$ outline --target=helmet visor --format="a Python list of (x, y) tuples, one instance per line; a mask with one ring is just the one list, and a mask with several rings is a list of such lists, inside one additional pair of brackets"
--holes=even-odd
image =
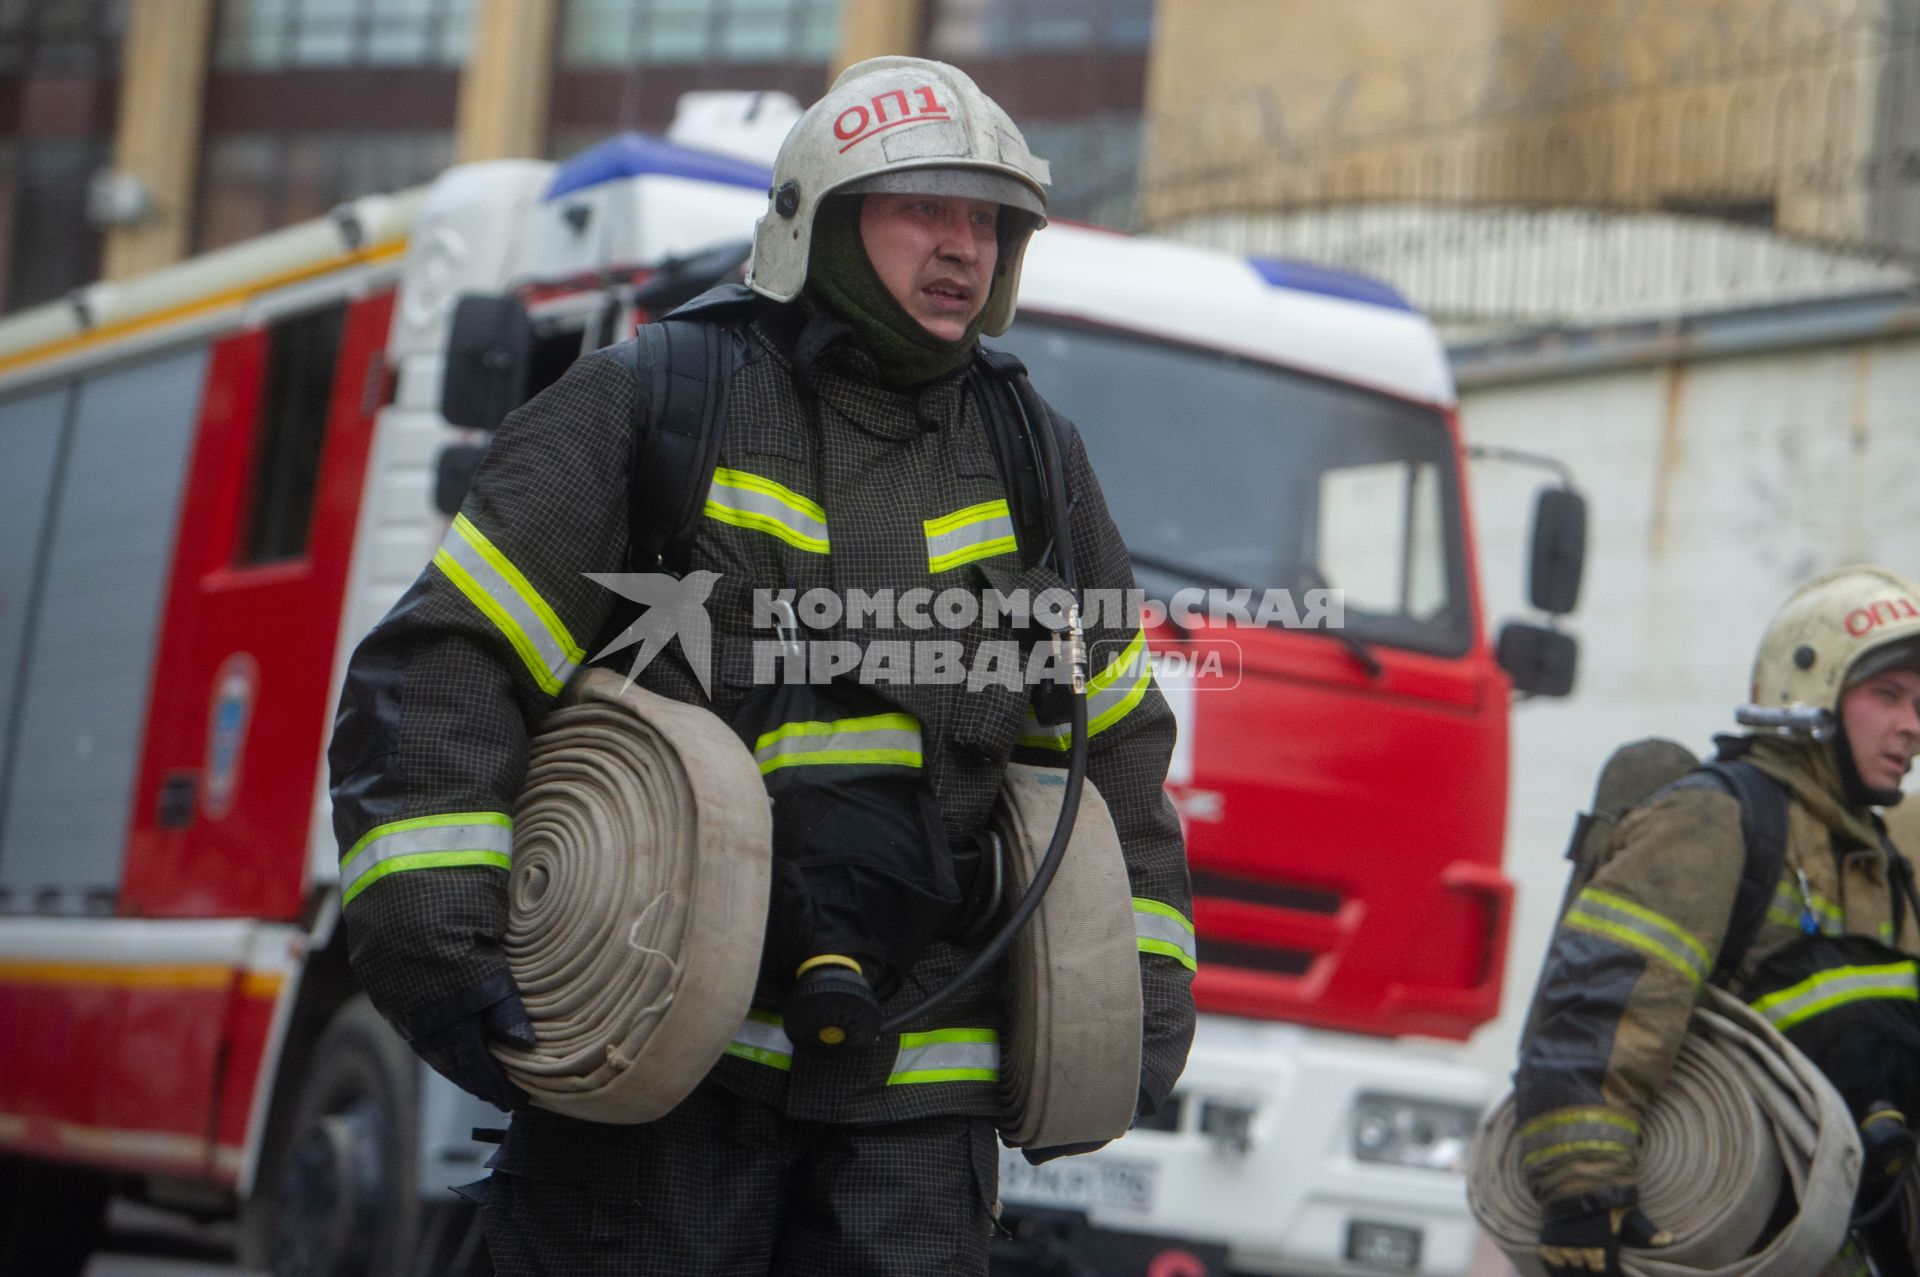
[(913, 194), (978, 199), (1012, 207), (1031, 215), (1044, 226), (1046, 208), (1044, 200), (1032, 187), (1003, 174), (983, 169), (948, 166), (890, 170), (855, 180), (836, 189), (833, 194), (861, 194), (872, 193)]
[(1846, 672), (1845, 687), (1850, 688), (1876, 675), (1890, 670), (1903, 669), (1920, 674), (1920, 636), (1908, 636), (1877, 646), (1860, 655)]

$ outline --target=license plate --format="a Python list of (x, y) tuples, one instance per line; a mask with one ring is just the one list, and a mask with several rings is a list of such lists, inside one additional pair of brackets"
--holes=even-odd
[(1017, 1150), (1002, 1149), (1000, 1194), (1008, 1201), (1056, 1207), (1112, 1210), (1144, 1215), (1152, 1210), (1158, 1168), (1155, 1164), (1103, 1156), (1076, 1156), (1060, 1158), (1039, 1166), (1031, 1166)]

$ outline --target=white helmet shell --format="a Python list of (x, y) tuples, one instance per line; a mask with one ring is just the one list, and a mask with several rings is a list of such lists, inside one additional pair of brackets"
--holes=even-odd
[(1002, 238), (1001, 254), (981, 326), (988, 336), (1003, 333), (1012, 321), (1023, 257), (1031, 230), (1044, 225), (1049, 164), (1031, 154), (1012, 120), (959, 69), (940, 62), (900, 55), (867, 59), (848, 68), (792, 128), (778, 152), (768, 210), (757, 223), (746, 284), (774, 301), (791, 301), (805, 285), (813, 225), (821, 201), (829, 195), (875, 191), (964, 196), (991, 200), (1025, 213), (1028, 226)]
[(1883, 568), (1870, 565), (1855, 565), (1833, 570), (1801, 586), (1781, 607), (1760, 642), (1752, 674), (1751, 695), (1753, 704), (1764, 709), (1805, 709), (1837, 714), (1842, 695), (1853, 684), (1881, 670), (1898, 667), (1920, 668), (1920, 585)]

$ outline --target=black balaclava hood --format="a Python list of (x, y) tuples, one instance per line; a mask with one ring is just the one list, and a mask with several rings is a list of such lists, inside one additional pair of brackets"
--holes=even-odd
[(865, 251), (859, 227), (862, 196), (835, 196), (825, 199), (815, 213), (810, 246), (807, 287), (848, 324), (858, 341), (876, 358), (882, 382), (897, 389), (916, 386), (959, 370), (972, 359), (984, 320), (985, 306), (960, 338), (949, 342), (936, 336), (908, 314), (880, 279)]
[(1841, 781), (1844, 798), (1849, 805), (1858, 806), (1891, 807), (1902, 801), (1903, 792), (1900, 788), (1878, 789), (1869, 787), (1859, 773), (1843, 721), (1836, 715), (1836, 730), (1829, 744)]

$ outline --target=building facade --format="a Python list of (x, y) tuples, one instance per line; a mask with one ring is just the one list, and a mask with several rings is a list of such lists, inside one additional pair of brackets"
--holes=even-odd
[(664, 131), (680, 94), (693, 89), (773, 89), (810, 101), (847, 62), (882, 52), (921, 52), (963, 65), (1023, 123), (1037, 152), (1061, 160), (1057, 207), (1064, 215), (1109, 220), (1134, 208), (1154, 0), (0, 0), (0, 310), (46, 302), (98, 277), (123, 278), (323, 213), (347, 198), (421, 183), (454, 161), (519, 156), (561, 158), (620, 130)]

